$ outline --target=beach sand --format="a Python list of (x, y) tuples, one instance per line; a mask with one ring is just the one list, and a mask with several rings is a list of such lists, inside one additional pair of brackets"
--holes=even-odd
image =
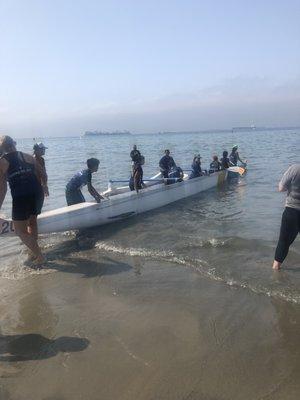
[(213, 281), (186, 267), (165, 262), (151, 261), (140, 258), (87, 250), (70, 252), (60, 261), (50, 257), (49, 270), (29, 273), (21, 279), (0, 278), (1, 337), (0, 350), (1, 400), (117, 400), (159, 400), (235, 400), (297, 400), (300, 395), (300, 306), (252, 293), (246, 289), (230, 287), (221, 282)]

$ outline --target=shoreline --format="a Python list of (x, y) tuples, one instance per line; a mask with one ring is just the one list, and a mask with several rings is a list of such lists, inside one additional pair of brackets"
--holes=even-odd
[(298, 344), (300, 329), (300, 307), (284, 302), (212, 281), (189, 269), (172, 263), (104, 252), (98, 253), (89, 250), (67, 254), (62, 260), (50, 261), (52, 270), (9, 282), (1, 277), (1, 350), (0, 365), (1, 385), (0, 398), (5, 400), (84, 399), (183, 399), (297, 399), (300, 391), (300, 353)]

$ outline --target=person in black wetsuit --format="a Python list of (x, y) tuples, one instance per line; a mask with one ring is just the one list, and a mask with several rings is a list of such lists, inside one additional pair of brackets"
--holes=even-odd
[(159, 164), (160, 170), (163, 176), (163, 178), (167, 178), (169, 177), (169, 173), (172, 169), (176, 167), (176, 165), (174, 159), (170, 156), (170, 152), (167, 148), (167, 150), (165, 150), (165, 155), (160, 159)]
[(17, 151), (16, 147), (16, 143), (10, 136), (2, 136), (0, 139), (0, 145), (3, 155), (0, 160), (0, 208), (1, 208), (7, 192), (7, 181), (9, 184), (12, 197), (12, 218), (14, 222), (14, 228), (16, 233), (31, 252), (32, 258), (36, 266), (41, 266), (45, 261), (38, 244), (38, 239), (37, 216), (40, 211), (38, 208), (40, 201), (39, 197), (42, 190), (40, 181), (45, 179), (43, 170), (32, 156), (21, 152)]
[(223, 156), (220, 161), (221, 163), (221, 167), (224, 171), (224, 169), (228, 169), (231, 165), (228, 155), (228, 151), (223, 151)]
[(137, 150), (137, 146), (135, 145), (134, 145), (132, 150), (130, 154), (130, 156), (132, 160), (133, 163), (138, 162), (140, 160), (141, 154), (139, 150)]

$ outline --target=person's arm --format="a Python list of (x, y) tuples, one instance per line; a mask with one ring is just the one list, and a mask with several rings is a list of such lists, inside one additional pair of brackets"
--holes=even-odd
[(95, 199), (98, 203), (100, 203), (100, 199), (104, 199), (105, 198), (101, 196), (93, 186), (92, 183), (92, 175), (90, 171), (88, 178), (87, 185), (87, 187), (89, 192)]
[(93, 186), (91, 183), (88, 183), (87, 185), (89, 193), (90, 193), (92, 197), (93, 196), (98, 203), (100, 203), (100, 199), (104, 199), (105, 198), (101, 196)]
[(279, 192), (284, 192), (289, 190), (289, 185), (290, 187), (292, 177), (291, 174), (291, 166), (284, 174), (282, 177), (281, 181), (279, 183), (278, 188)]
[(159, 162), (159, 166), (161, 170), (165, 171), (166, 169), (165, 165), (164, 164), (164, 158), (161, 158)]
[(237, 151), (237, 156), (238, 162), (239, 160), (242, 164), (246, 165), (246, 161), (248, 160), (243, 161), (240, 157), (238, 152)]
[(0, 162), (0, 210), (1, 208), (3, 203), (7, 192), (7, 183), (5, 167), (3, 164), (3, 162)]
[(38, 172), (41, 184), (42, 185), (45, 196), (47, 197), (49, 196), (48, 183), (48, 177), (46, 171), (45, 166), (41, 165), (37, 160), (35, 160), (36, 168), (40, 169), (38, 171)]
[(43, 188), (45, 196), (49, 196), (49, 193), (47, 184), (48, 178), (45, 170), (35, 158), (27, 154), (25, 154), (23, 153), (25, 160), (25, 161), (35, 165), (35, 172), (39, 181), (41, 184)]

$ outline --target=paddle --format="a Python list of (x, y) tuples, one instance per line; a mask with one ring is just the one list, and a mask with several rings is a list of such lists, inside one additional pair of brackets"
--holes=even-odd
[(245, 168), (237, 166), (232, 166), (234, 167), (230, 167), (229, 166), (228, 171), (232, 172), (237, 173), (241, 176), (243, 176), (245, 174), (246, 170)]

